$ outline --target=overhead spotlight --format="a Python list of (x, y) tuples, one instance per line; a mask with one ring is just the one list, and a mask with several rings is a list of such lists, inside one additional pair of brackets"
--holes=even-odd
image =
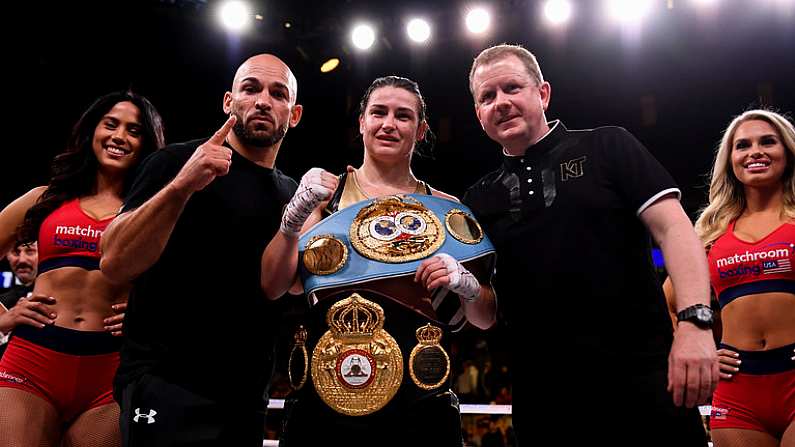
[(224, 3), (219, 10), (219, 18), (223, 26), (228, 30), (234, 32), (239, 32), (244, 30), (250, 26), (252, 16), (248, 4), (242, 1), (235, 0)]
[(698, 6), (701, 7), (711, 6), (717, 3), (717, 0), (690, 0)]
[(332, 71), (337, 68), (340, 62), (341, 61), (337, 58), (330, 58), (321, 65), (320, 71), (323, 73), (327, 73)]
[(570, 19), (572, 8), (570, 1), (566, 0), (547, 0), (544, 6), (544, 15), (548, 22), (554, 25), (559, 25), (565, 23)]
[(773, 8), (774, 8), (782, 19), (787, 20), (792, 18), (795, 13), (795, 0), (768, 0), (768, 3), (771, 3)]
[(475, 34), (481, 34), (488, 30), (490, 23), (490, 14), (486, 9), (478, 7), (471, 10), (467, 13), (465, 21), (466, 21), (466, 25), (469, 31)]
[(653, 5), (652, 0), (607, 0), (607, 14), (614, 20), (624, 23), (628, 23), (641, 21), (650, 12)]
[(359, 25), (355, 26), (352, 32), (351, 37), (353, 45), (359, 49), (366, 50), (370, 48), (373, 44), (375, 40), (375, 31), (371, 26), (364, 24)]
[(406, 30), (409, 37), (412, 41), (419, 43), (425, 42), (429, 39), (431, 32), (430, 26), (427, 21), (419, 18), (415, 18), (410, 21), (407, 25)]

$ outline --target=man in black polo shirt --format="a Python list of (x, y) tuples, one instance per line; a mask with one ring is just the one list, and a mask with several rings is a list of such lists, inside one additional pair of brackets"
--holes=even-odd
[[(607, 127), (582, 131), (568, 131), (560, 121), (546, 122), (545, 111), (550, 101), (550, 84), (544, 81), (535, 57), (521, 46), (501, 45), (483, 51), (473, 62), (469, 80), (477, 117), (487, 135), (503, 147), (504, 164), (472, 186), (464, 197), (498, 250), (496, 285), (514, 359), (514, 421), (521, 446), (534, 445), (535, 438), (553, 435), (554, 445), (630, 445), (703, 446), (707, 443), (695, 405), (708, 401), (718, 380), (716, 354), (710, 327), (711, 319), (699, 305), (708, 303), (708, 276), (704, 251), (677, 199), (680, 193), (670, 176), (636, 139), (623, 128)], [(674, 338), (661, 290), (651, 262), (649, 232), (662, 248), (679, 300), (680, 322)]]
[[(303, 109), (296, 103), (297, 81), (288, 67), (275, 56), (262, 54), (250, 58), (238, 68), (230, 91), (223, 96), (223, 111), (231, 117), (211, 138), (171, 145), (156, 152), (144, 161), (120, 214), (103, 235), (102, 272), (117, 282), (134, 281), (124, 325), (124, 342), (114, 392), (121, 406), (121, 426), (124, 446), (261, 446), (264, 435), (264, 394), (273, 369), (274, 318), (260, 287), (260, 259), (265, 246), (279, 228), (282, 209), (298, 185), (273, 167), (287, 128), (297, 126)], [(234, 281), (228, 281), (228, 270), (235, 270)]]

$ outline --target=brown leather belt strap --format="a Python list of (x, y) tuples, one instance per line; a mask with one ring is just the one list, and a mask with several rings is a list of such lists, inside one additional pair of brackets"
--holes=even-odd
[(448, 322), (440, 322), (431, 302), (430, 293), (418, 282), (414, 282), (414, 275), (377, 280), (357, 285), (349, 285), (343, 288), (334, 288), (315, 291), (318, 303), (331, 296), (339, 296), (340, 292), (352, 291), (366, 291), (375, 293), (386, 297), (410, 310), (423, 316), (435, 323), (445, 326)]

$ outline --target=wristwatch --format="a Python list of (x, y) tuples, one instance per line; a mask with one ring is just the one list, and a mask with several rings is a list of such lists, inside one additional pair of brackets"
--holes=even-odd
[(686, 308), (677, 313), (677, 319), (679, 322), (688, 321), (703, 329), (707, 329), (712, 328), (714, 321), (714, 313), (709, 306), (702, 304), (697, 304)]

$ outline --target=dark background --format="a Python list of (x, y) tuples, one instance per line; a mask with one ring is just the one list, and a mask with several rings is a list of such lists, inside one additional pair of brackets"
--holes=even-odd
[[(685, 0), (660, 0), (640, 29), (633, 30), (606, 22), (601, 1), (574, 0), (574, 17), (565, 30), (552, 30), (541, 18), (541, 1), (520, 0), (483, 2), (492, 7), (492, 32), (477, 39), (465, 33), (463, 22), (467, 1), (252, 1), (254, 12), (264, 15), (243, 37), (234, 38), (221, 29), (215, 17), (216, 1), (130, 1), (30, 3), (14, 16), (5, 16), (13, 34), (7, 38), (6, 71), (6, 143), (2, 157), (0, 203), (4, 205), (29, 189), (47, 181), (49, 160), (63, 148), (71, 126), (94, 98), (107, 92), (130, 87), (150, 98), (165, 118), (167, 143), (211, 135), (224, 121), (220, 100), (241, 60), (259, 52), (274, 52), (291, 66), (299, 81), (299, 100), (306, 108), (301, 124), (289, 132), (276, 164), (296, 179), (314, 165), (336, 172), (360, 161), (362, 152), (355, 109), (364, 90), (375, 77), (394, 73), (417, 79), (428, 103), (431, 127), (438, 136), (434, 159), (415, 159), (414, 172), (434, 186), (456, 195), (498, 164), (500, 149), (478, 128), (466, 79), (472, 58), (483, 48), (501, 42), (521, 43), (536, 54), (553, 91), (548, 119), (562, 119), (570, 129), (620, 124), (630, 130), (659, 158), (683, 188), (685, 209), (692, 215), (706, 200), (705, 180), (716, 144), (731, 117), (760, 103), (784, 111), (795, 111), (795, 2), (791, 0), (721, 0), (706, 11)], [(368, 53), (354, 51), (349, 43), (350, 28), (355, 19), (367, 19), (378, 28), (379, 38)], [(403, 28), (411, 14), (424, 15), (433, 25), (431, 42), (421, 47), (409, 44)], [(322, 75), (318, 66), (330, 55), (343, 59), (340, 68)]]
[[(448, 0), (338, 1), (252, 1), (254, 12), (264, 15), (244, 37), (233, 37), (220, 28), (215, 17), (216, 1), (126, 1), (28, 2), (13, 14), (5, 13), (3, 69), (5, 109), (0, 175), (0, 207), (47, 179), (50, 159), (63, 148), (72, 125), (95, 98), (110, 91), (131, 88), (151, 99), (165, 119), (167, 143), (208, 136), (225, 122), (220, 102), (240, 62), (259, 52), (273, 52), (290, 65), (299, 81), (299, 101), (306, 108), (302, 122), (288, 133), (276, 165), (296, 179), (314, 165), (339, 173), (347, 165), (360, 163), (362, 150), (356, 121), (359, 98), (373, 78), (394, 73), (418, 80), (428, 105), (430, 126), (438, 138), (434, 159), (414, 158), (414, 173), (434, 186), (457, 196), (500, 162), (500, 148), (483, 134), (475, 116), (466, 78), (473, 58), (486, 46), (503, 42), (520, 43), (535, 53), (553, 92), (547, 118), (560, 119), (571, 129), (619, 124), (634, 133), (668, 169), (683, 189), (683, 204), (692, 218), (706, 200), (706, 178), (718, 140), (731, 118), (745, 110), (762, 105), (786, 112), (795, 110), (795, 0), (722, 0), (706, 11), (685, 0), (656, 0), (654, 10), (640, 28), (631, 29), (606, 22), (600, 0), (574, 0), (574, 16), (566, 29), (552, 29), (542, 20), (540, 0), (483, 1), (492, 7), (492, 31), (476, 39), (465, 32), (463, 20), (468, 2)], [(463, 334), (454, 352), (454, 375), (461, 371), (460, 360), (490, 358), (499, 366), (500, 342), (491, 342), (492, 358), (481, 336)], [(367, 19), (378, 28), (379, 38), (370, 52), (355, 52), (349, 43), (350, 27), (356, 19)], [(424, 15), (433, 25), (431, 42), (419, 47), (408, 43), (403, 27), (412, 14)], [(318, 67), (331, 55), (343, 59), (340, 68), (322, 75)], [(229, 280), (234, 261), (230, 267), (213, 280)]]

